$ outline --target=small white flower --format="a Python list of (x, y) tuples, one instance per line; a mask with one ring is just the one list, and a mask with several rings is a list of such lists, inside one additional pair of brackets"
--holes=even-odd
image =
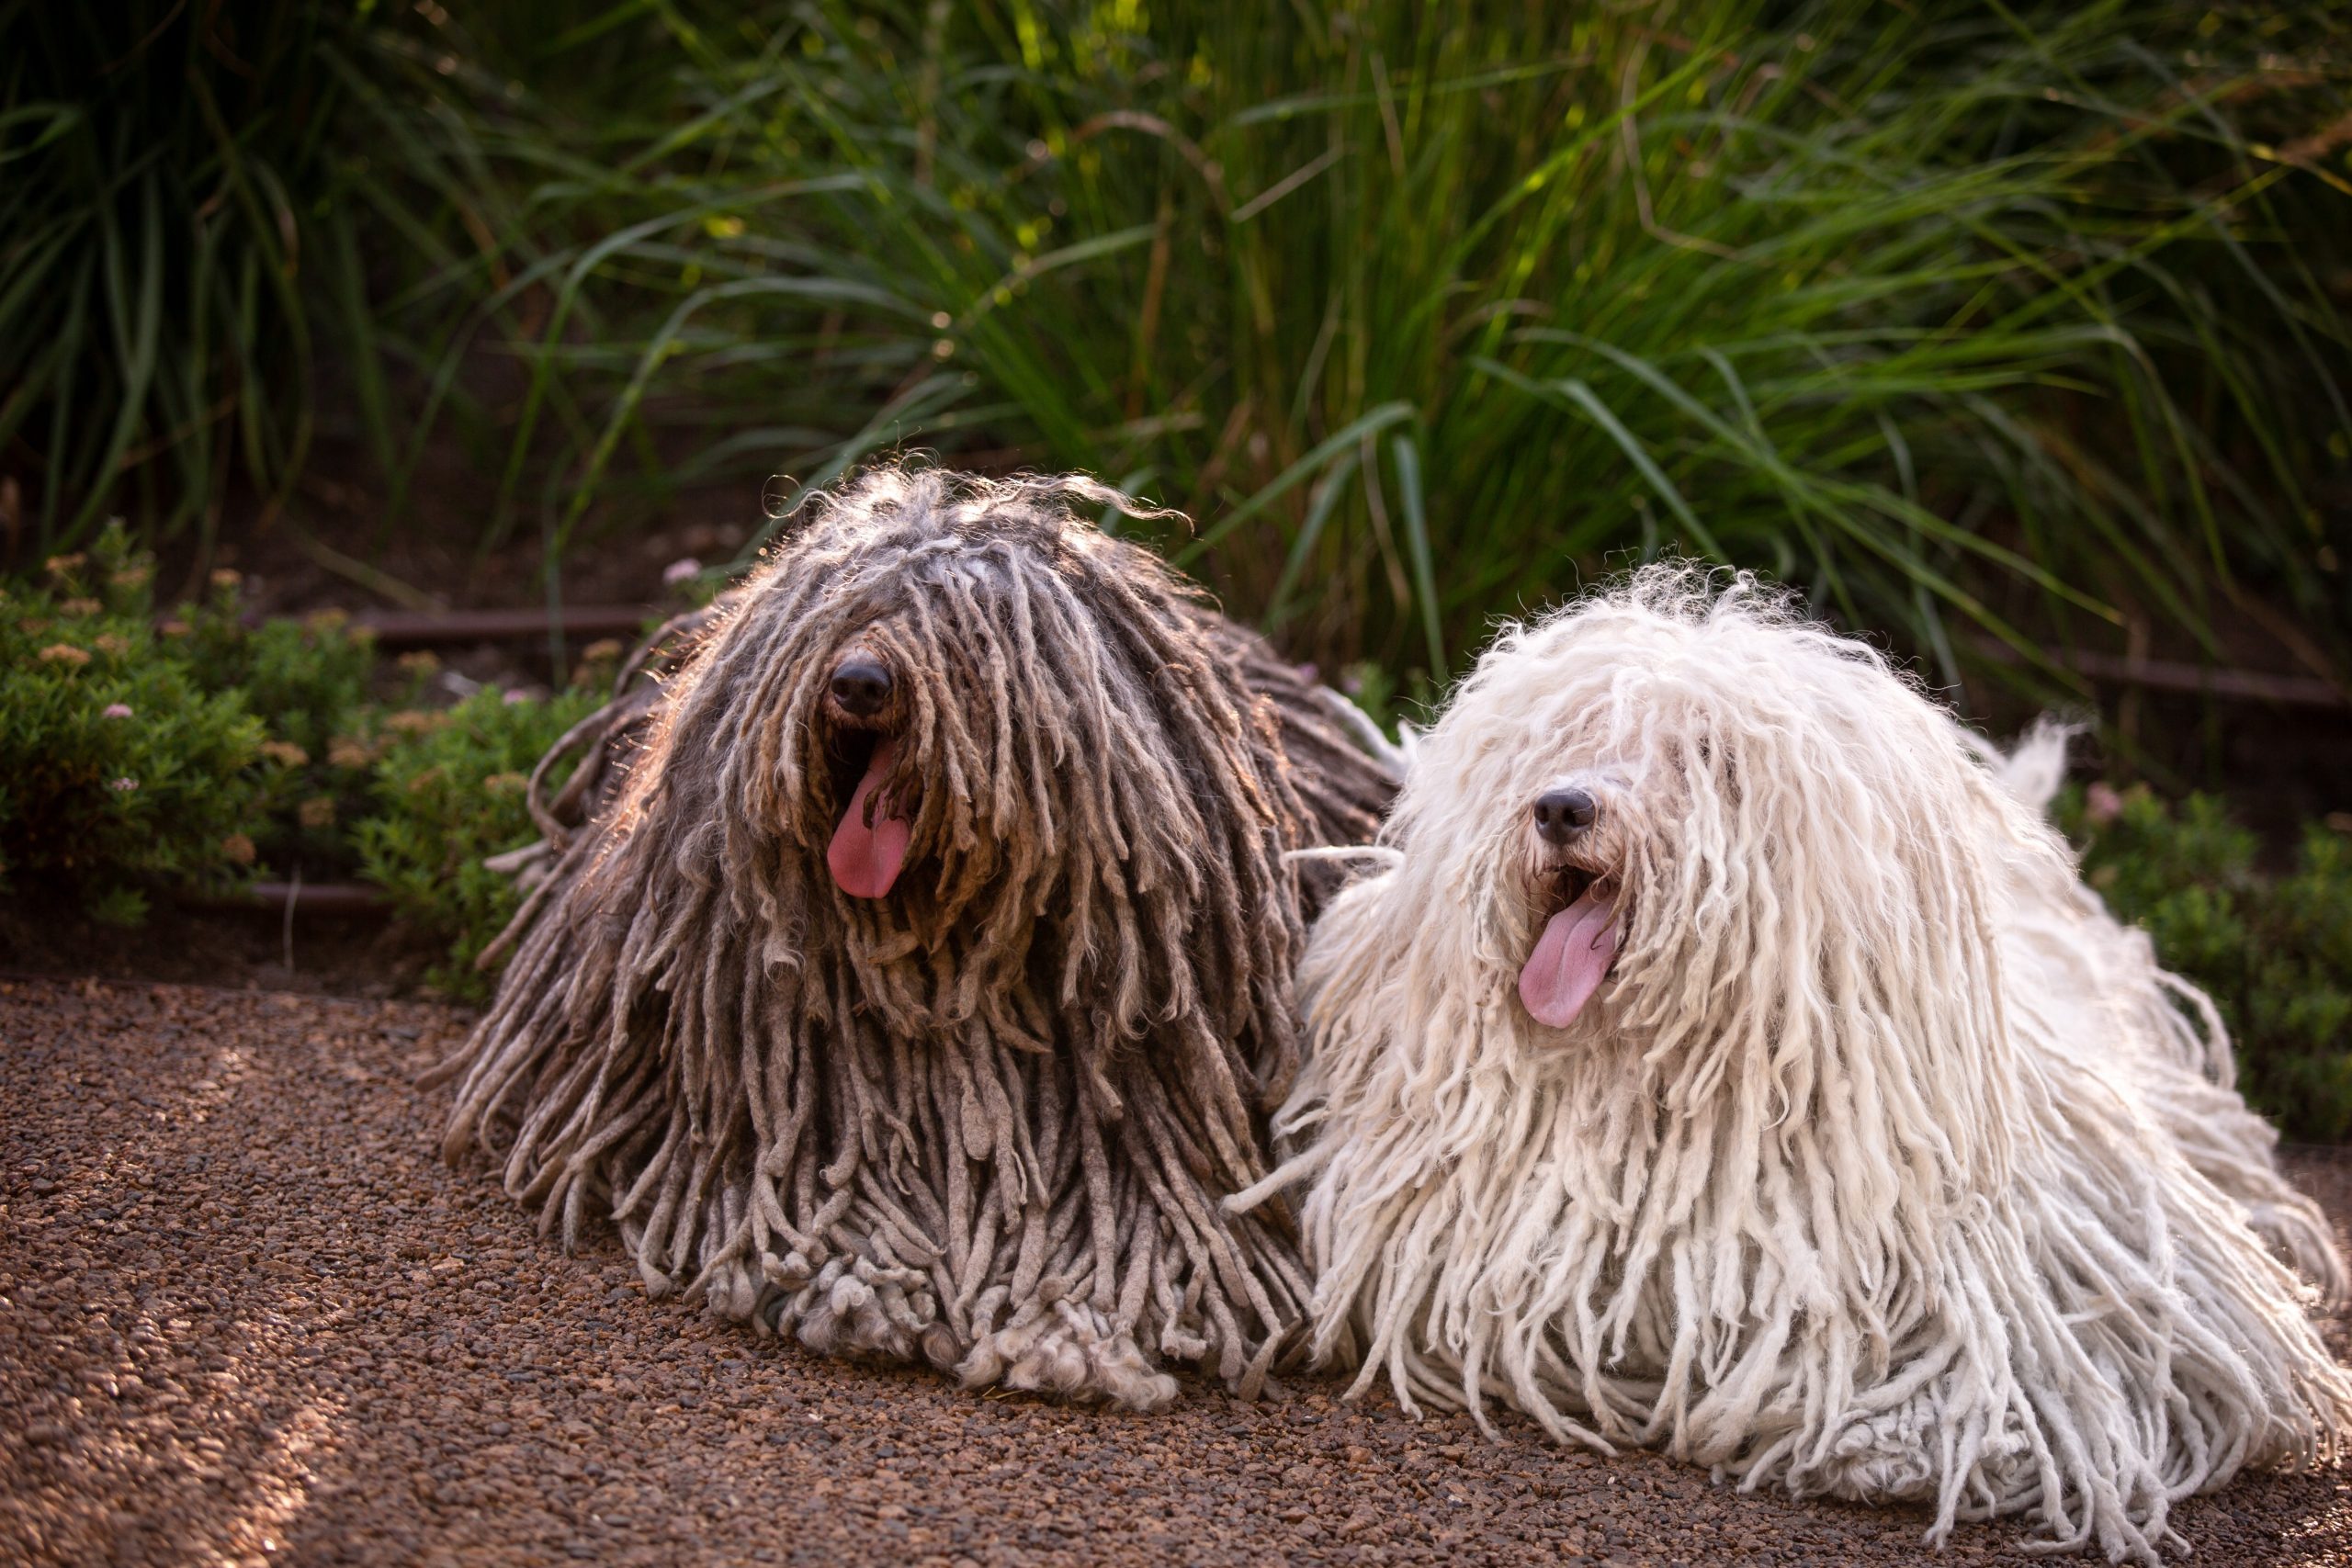
[(109, 782), (109, 787), (116, 792), (128, 794), (135, 791), (140, 787), (138, 780), (128, 777), (119, 777)]
[(703, 569), (698, 559), (689, 557), (673, 561), (662, 571), (662, 581), (665, 586), (674, 587), (692, 580), (700, 574)]

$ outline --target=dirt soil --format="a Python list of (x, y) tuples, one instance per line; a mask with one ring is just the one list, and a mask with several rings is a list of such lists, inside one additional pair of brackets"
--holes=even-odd
[[(445, 1100), (412, 1080), (461, 1036), (466, 1014), (429, 1005), (138, 983), (0, 981), (0, 1562), (1128, 1562), (1810, 1563), (1919, 1562), (1924, 1514), (1739, 1495), (1656, 1455), (1605, 1460), (1549, 1447), (1519, 1425), (1491, 1441), (1459, 1418), (1415, 1422), (1381, 1399), (1345, 1404), (1336, 1382), (1304, 1382), (1283, 1403), (1244, 1404), (1195, 1385), (1164, 1416), (1109, 1415), (961, 1392), (930, 1373), (829, 1362), (647, 1298), (616, 1250), (563, 1258), (483, 1170), (447, 1168), (435, 1143)], [(2352, 1488), (2335, 1472), (2249, 1479), (2175, 1514), (2201, 1564), (2352, 1561)], [(1962, 1527), (1941, 1562), (2030, 1562), (2015, 1526)], [(2352, 1170), (2332, 1156), (2299, 1155), (2295, 1170), (2339, 1217), (2352, 1217)]]

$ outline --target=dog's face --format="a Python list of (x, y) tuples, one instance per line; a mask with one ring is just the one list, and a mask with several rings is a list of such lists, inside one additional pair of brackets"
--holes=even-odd
[(1589, 621), (1570, 619), (1510, 634), (1488, 653), (1417, 755), (1395, 831), (1416, 850), (1453, 862), (1445, 879), (1468, 896), (1484, 993), (1514, 995), (1525, 1019), (1548, 1034), (1570, 1029), (1601, 1010), (1640, 917), (1648, 869), (1675, 834), (1689, 796), (1652, 721), (1660, 694), (1656, 669), (1627, 648), (1611, 647)]
[[(835, 888), (876, 919), (921, 919), (997, 878), (1013, 849), (1051, 846), (1066, 814), (1071, 692), (1057, 675), (1086, 671), (1035, 667), (1019, 648), (1019, 633), (1059, 586), (1051, 536), (1026, 525), (972, 528), (966, 537), (914, 556), (883, 531), (842, 560), (817, 568), (832, 574), (798, 656), (805, 665), (783, 769), (789, 795), (784, 824), (805, 861), (818, 860)], [(1061, 664), (1088, 665), (1099, 631), (1085, 626)]]
[(1083, 591), (1094, 542), (1031, 519), (978, 519), (945, 534), (928, 521), (917, 541), (879, 522), (858, 532), (838, 558), (811, 560), (814, 592), (790, 655), (798, 673), (786, 702), (781, 824), (800, 859), (847, 899), (861, 919), (929, 932), (983, 914), (1009, 883), (1034, 894), (1083, 829), (1085, 783), (1107, 769), (1148, 770), (1145, 749), (1124, 747), (1102, 728), (1111, 704), (1135, 702), (1138, 674)]
[(921, 805), (920, 777), (893, 785), (893, 773), (910, 706), (887, 636), (860, 634), (834, 655), (819, 718), (828, 766), (826, 779), (839, 813), (827, 852), (828, 868), (841, 890), (855, 897), (887, 898), (895, 886), (911, 842), (910, 811)]
[(1517, 992), (1531, 1017), (1551, 1029), (1568, 1029), (1613, 969), (1630, 902), (1624, 896), (1624, 863), (1632, 803), (1617, 768), (1606, 764), (1570, 768), (1540, 787), (1524, 805), (1521, 880), (1530, 921), (1539, 929), (1518, 977)]
[(1449, 862), (1439, 875), (1468, 898), (1472, 945), (1462, 962), (1482, 968), (1484, 995), (1512, 997), (1529, 1037), (1544, 1044), (1670, 1031), (1682, 1019), (1787, 1016), (1787, 1003), (1846, 992), (1857, 999), (1883, 982), (1871, 966), (1928, 940), (1923, 919), (1952, 931), (1977, 883), (1971, 847), (2017, 831), (1949, 719), (1862, 645), (1735, 598), (1718, 604), (1693, 586), (1683, 604), (1612, 595), (1501, 637), (1420, 748), (1394, 831), (1410, 852)]
[[(1203, 635), (1205, 611), (1158, 560), (1078, 521), (1056, 491), (949, 487), (884, 476), (856, 491), (784, 542), (682, 679), (658, 770), (647, 770), (639, 793), (659, 787), (674, 800), (681, 866), (739, 865), (726, 894), (776, 933), (775, 953), (846, 953), (870, 994), (888, 989), (909, 1028), (919, 1008), (961, 1017), (1025, 972), (1058, 993), (1097, 995), (1106, 1041), (1192, 1002), (1180, 954), (1234, 934), (1235, 900), (1218, 901), (1217, 881), (1282, 830), (1253, 760), (1270, 719)], [(956, 975), (956, 996), (940, 1002), (918, 970)]]

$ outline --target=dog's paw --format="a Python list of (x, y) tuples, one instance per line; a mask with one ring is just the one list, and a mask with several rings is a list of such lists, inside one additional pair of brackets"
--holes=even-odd
[(942, 1369), (955, 1365), (961, 1350), (955, 1335), (939, 1316), (936, 1297), (926, 1277), (915, 1270), (877, 1265), (864, 1258), (834, 1257), (814, 1270), (797, 1252), (762, 1260), (766, 1286), (752, 1321), (768, 1333), (795, 1336), (805, 1347), (823, 1354), (926, 1361)]
[[(1941, 1491), (1946, 1438), (1951, 1426), (1963, 1414), (1951, 1411), (1930, 1390), (1920, 1393), (1894, 1408), (1850, 1420), (1831, 1440), (1818, 1471), (1827, 1493), (1872, 1504), (1934, 1497)], [(2000, 1477), (2030, 1446), (2013, 1416), (1987, 1435), (1973, 1455), (1971, 1469), (1986, 1481)]]
[(1130, 1333), (1114, 1329), (1093, 1309), (1064, 1301), (1031, 1303), (1004, 1327), (981, 1336), (956, 1371), (967, 1389), (998, 1384), (1012, 1389), (1042, 1393), (1078, 1402), (1099, 1402), (1141, 1412), (1165, 1408), (1177, 1395), (1176, 1381), (1150, 1365)]
[(1835, 1437), (1823, 1470), (1828, 1481), (1827, 1493), (1865, 1502), (1883, 1503), (1933, 1495), (1936, 1480), (1923, 1435), (1908, 1429), (1900, 1411), (1852, 1422)]

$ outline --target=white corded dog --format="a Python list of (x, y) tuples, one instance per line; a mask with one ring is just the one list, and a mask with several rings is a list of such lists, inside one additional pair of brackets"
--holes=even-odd
[(1807, 621), (1752, 581), (1656, 567), (1532, 626), (1506, 631), (1419, 748), (1379, 853), (1389, 863), (1345, 891), (1320, 920), (1301, 974), (1311, 1035), (1308, 1070), (1276, 1125), (1300, 1153), (1239, 1204), (1304, 1180), (1317, 1355), (1362, 1364), (1359, 1390), (1385, 1372), (1407, 1406), (1513, 1404), (1559, 1439), (1657, 1446), (1751, 1488), (1933, 1504), (1933, 1541), (1958, 1518), (2025, 1512), (2061, 1545), (2154, 1559), (2173, 1502), (2254, 1465), (2299, 1465), (2334, 1455), (2352, 1422), (2352, 1385), (2306, 1319), (2305, 1305), (2345, 1280), (2320, 1213), (2277, 1174), (2271, 1131), (2229, 1087), (2229, 1043), (2210, 1004), (2102, 909), (2035, 808), (2056, 782), (2064, 736), (2045, 730), (2011, 760), (1985, 749), (1869, 648)]

